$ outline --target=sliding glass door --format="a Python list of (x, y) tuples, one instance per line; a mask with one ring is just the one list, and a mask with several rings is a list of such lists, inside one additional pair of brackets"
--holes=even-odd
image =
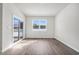
[(14, 42), (15, 42), (23, 38), (23, 21), (21, 21), (21, 19), (17, 17), (14, 16), (13, 19), (13, 34)]

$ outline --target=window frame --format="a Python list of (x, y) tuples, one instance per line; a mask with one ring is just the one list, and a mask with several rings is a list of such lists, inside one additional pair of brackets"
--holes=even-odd
[[(47, 26), (48, 22), (47, 19), (35, 19), (33, 20), (32, 21), (32, 30), (35, 31), (46, 31), (47, 30)], [(44, 21), (46, 23), (44, 24), (45, 23), (41, 24), (40, 23), (38, 24), (37, 22), (38, 27), (39, 25), (38, 29), (34, 29), (33, 25), (34, 27), (34, 22), (36, 21), (40, 22)], [(41, 29), (40, 26), (43, 25), (45, 26), (45, 29)]]

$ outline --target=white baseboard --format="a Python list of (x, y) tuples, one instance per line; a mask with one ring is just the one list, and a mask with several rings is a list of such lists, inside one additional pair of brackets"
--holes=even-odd
[(77, 49), (73, 46), (67, 43), (62, 40), (57, 36), (56, 38), (55, 36), (55, 38), (64, 44), (76, 51), (79, 52), (79, 49)]
[(2, 53), (6, 51), (18, 43), (22, 40), (22, 39), (14, 43), (8, 47), (2, 50)]

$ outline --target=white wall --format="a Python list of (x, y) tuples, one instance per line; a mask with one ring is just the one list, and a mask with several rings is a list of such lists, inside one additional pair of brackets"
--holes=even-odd
[[(21, 20), (25, 21), (24, 20), (24, 17), (22, 13), (13, 5), (15, 4), (5, 4), (7, 3), (3, 4), (3, 17), (2, 26), (3, 26), (2, 30), (3, 28), (2, 33), (3, 33), (2, 36), (3, 40), (2, 38), (2, 49), (3, 51), (7, 49), (10, 45), (12, 45), (14, 40), (13, 35), (13, 26), (12, 28), (13, 24), (12, 26), (13, 22), (13, 15), (14, 15), (21, 18)], [(25, 32), (24, 35), (25, 37)], [(25, 27), (23, 28), (25, 29)], [(24, 31), (25, 31), (26, 30), (24, 30)]]
[(55, 34), (56, 38), (65, 44), (69, 46), (79, 52), (79, 4), (71, 4), (69, 5), (65, 8), (56, 16), (55, 21)]
[[(27, 17), (26, 18), (26, 38), (53, 38), (54, 36), (54, 17), (50, 16), (51, 17), (41, 17), (37, 16), (35, 17), (31, 16), (33, 17), (29, 16)], [(32, 20), (35, 19), (47, 19), (48, 23), (47, 26), (47, 30), (45, 31), (33, 31), (32, 28)]]
[(0, 2), (0, 53), (1, 55), (2, 45), (2, 4)]

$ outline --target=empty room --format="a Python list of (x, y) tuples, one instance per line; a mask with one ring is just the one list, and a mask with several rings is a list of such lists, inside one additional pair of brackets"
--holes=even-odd
[(2, 55), (79, 55), (79, 3), (0, 3), (0, 51)]

